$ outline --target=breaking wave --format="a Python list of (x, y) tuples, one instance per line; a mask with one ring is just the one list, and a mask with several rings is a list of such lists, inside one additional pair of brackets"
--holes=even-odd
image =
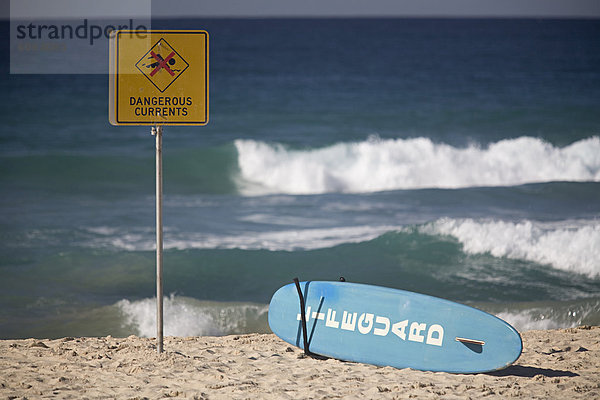
[(565, 222), (550, 224), (531, 221), (514, 222), (496, 221), (479, 221), (471, 219), (456, 219), (444, 218), (429, 224), (425, 225), (419, 230), (423, 233), (449, 235), (458, 239), (463, 246), (463, 251), (470, 254), (479, 254), (488, 253), (495, 257), (504, 257), (531, 261), (542, 264), (549, 264), (555, 268), (587, 275), (593, 277), (600, 276), (600, 223), (596, 221), (584, 222), (573, 222), (569, 224)]
[(336, 192), (347, 193), (362, 193), (391, 190), (427, 188), (460, 188), (480, 186), (507, 186), (550, 181), (600, 181), (600, 137), (593, 137), (578, 141), (566, 147), (557, 147), (540, 139), (529, 137), (503, 140), (484, 147), (473, 145), (462, 148), (434, 142), (428, 138), (398, 139), (383, 139), (372, 137), (363, 142), (341, 143), (318, 149), (293, 150), (281, 145), (252, 140), (236, 140), (234, 144), (237, 150), (241, 181), (238, 185), (242, 194), (249, 195), (272, 193), (299, 194), (316, 194)]
[[(264, 305), (247, 303), (227, 303), (202, 301), (188, 297), (172, 295), (163, 300), (164, 314), (164, 335), (169, 336), (219, 336), (236, 333), (267, 332), (266, 325), (268, 306)], [(124, 325), (134, 330), (139, 336), (152, 337), (156, 335), (156, 298), (147, 298), (134, 301), (124, 299), (118, 302), (117, 306), (124, 316)]]

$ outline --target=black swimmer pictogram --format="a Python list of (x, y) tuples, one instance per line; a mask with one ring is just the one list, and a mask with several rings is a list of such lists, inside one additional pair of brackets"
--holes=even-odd
[[(142, 66), (148, 68), (154, 70), (155, 68), (157, 73), (160, 68), (156, 69), (158, 66), (165, 67), (160, 65), (163, 63), (168, 63), (170, 67), (167, 67), (167, 72), (172, 71), (174, 72), (181, 71), (181, 69), (171, 67), (176, 64), (176, 60), (171, 56), (175, 54), (173, 51), (170, 55), (171, 57), (166, 60), (162, 57), (160, 53), (156, 54), (151, 51), (151, 56), (146, 59), (153, 61), (149, 64), (142, 64)], [(153, 70), (151, 74), (155, 73)]]
[(183, 57), (162, 37), (141, 57), (135, 65), (140, 72), (162, 93), (190, 66)]

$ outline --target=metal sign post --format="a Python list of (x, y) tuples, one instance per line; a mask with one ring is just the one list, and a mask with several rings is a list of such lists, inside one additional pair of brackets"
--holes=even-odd
[(204, 125), (208, 123), (208, 88), (209, 84), (208, 53), (208, 32), (200, 30), (118, 30), (112, 32), (109, 49), (109, 122), (113, 125), (149, 125), (156, 140), (156, 253), (157, 353), (163, 352), (163, 237), (162, 205), (163, 201), (162, 174), (162, 134), (164, 125), (176, 125), (183, 126)]
[(151, 131), (156, 140), (156, 287), (157, 309), (157, 352), (162, 354), (163, 348), (163, 281), (162, 277), (163, 267), (163, 232), (162, 209), (163, 198), (162, 179), (162, 135), (163, 127), (158, 125), (153, 127)]

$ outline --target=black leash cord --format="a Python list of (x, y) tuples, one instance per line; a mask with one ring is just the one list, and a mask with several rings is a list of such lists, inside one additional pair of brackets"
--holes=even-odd
[(310, 356), (311, 354), (309, 350), (309, 346), (308, 342), (307, 333), (306, 319), (305, 310), (305, 305), (304, 298), (302, 294), (298, 278), (297, 277), (293, 279), (299, 296), (301, 313), (300, 312), (301, 317), (301, 321), (303, 337), (304, 347), (304, 351), (307, 356)]

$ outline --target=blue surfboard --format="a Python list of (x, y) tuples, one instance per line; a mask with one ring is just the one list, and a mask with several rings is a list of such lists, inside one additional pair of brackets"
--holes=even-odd
[[(305, 305), (305, 316), (308, 348), (312, 353), (343, 360), (400, 368), (459, 373), (472, 373), (487, 372), (505, 368), (518, 359), (522, 350), (522, 341), (520, 335), (511, 325), (492, 315), (477, 309), (436, 297), (395, 289), (345, 282), (308, 281), (299, 283)], [(279, 289), (273, 296), (269, 306), (268, 319), (271, 330), (283, 340), (304, 349), (303, 334), (299, 296), (295, 284), (289, 284)]]

